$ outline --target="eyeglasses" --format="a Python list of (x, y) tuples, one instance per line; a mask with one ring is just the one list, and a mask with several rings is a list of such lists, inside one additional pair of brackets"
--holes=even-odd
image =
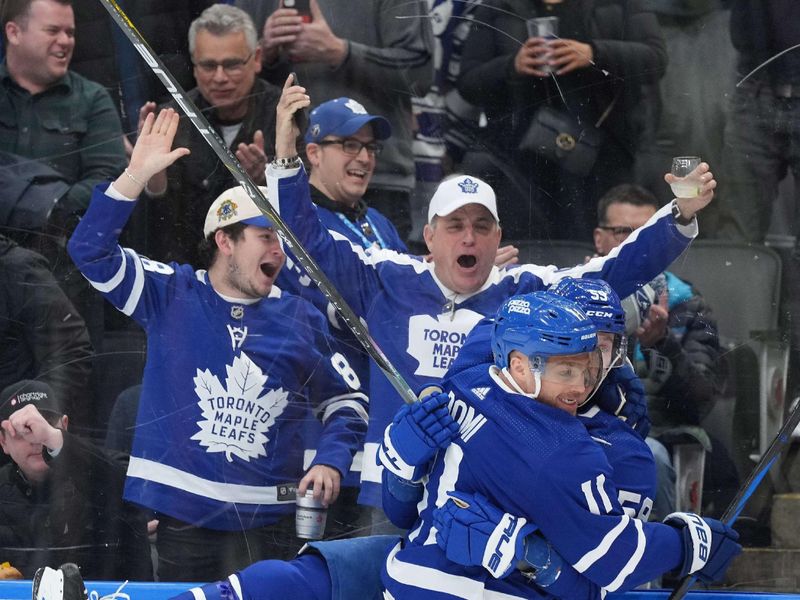
[(321, 146), (332, 145), (341, 145), (344, 153), (352, 156), (356, 156), (361, 152), (362, 148), (366, 148), (367, 154), (372, 157), (373, 156), (379, 156), (383, 149), (383, 145), (378, 142), (371, 142), (363, 143), (357, 139), (349, 138), (341, 140), (326, 140), (317, 143)]
[(207, 74), (211, 74), (215, 73), (220, 66), (227, 75), (237, 75), (241, 73), (245, 66), (253, 56), (253, 51), (244, 59), (227, 59), (220, 62), (209, 60), (194, 62), (192, 63), (203, 72)]
[(627, 238), (634, 230), (631, 226), (603, 226), (601, 225), (597, 227), (602, 230), (610, 232), (613, 237), (617, 240), (621, 240)]

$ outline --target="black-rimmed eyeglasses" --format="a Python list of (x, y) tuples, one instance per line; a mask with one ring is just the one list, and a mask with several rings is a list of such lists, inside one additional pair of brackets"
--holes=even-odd
[(342, 140), (325, 140), (317, 143), (321, 146), (332, 145), (341, 145), (344, 153), (352, 156), (356, 156), (361, 152), (362, 148), (366, 148), (367, 154), (370, 156), (379, 156), (383, 149), (383, 145), (378, 142), (369, 142), (365, 143), (353, 138), (347, 138)]
[(598, 228), (602, 230), (610, 232), (613, 237), (618, 240), (624, 239), (628, 237), (634, 230), (631, 226), (607, 226), (599, 225)]
[(196, 67), (207, 74), (214, 74), (220, 66), (227, 75), (237, 75), (241, 73), (245, 66), (253, 56), (253, 51), (246, 58), (242, 59), (227, 59), (220, 62), (208, 60), (193, 62)]

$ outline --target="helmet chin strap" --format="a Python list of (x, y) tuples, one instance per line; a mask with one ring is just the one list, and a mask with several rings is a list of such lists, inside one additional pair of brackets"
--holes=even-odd
[(536, 383), (536, 390), (533, 394), (525, 392), (517, 383), (516, 381), (508, 370), (508, 367), (503, 367), (501, 371), (510, 386), (521, 395), (535, 399), (536, 399), (541, 388), (540, 377), (538, 372), (534, 372), (534, 376)]

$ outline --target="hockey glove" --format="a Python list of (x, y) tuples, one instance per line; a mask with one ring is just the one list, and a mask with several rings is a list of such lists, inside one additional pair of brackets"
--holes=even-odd
[(466, 566), (484, 566), (494, 578), (503, 578), (510, 574), (525, 554), (525, 537), (537, 529), (534, 525), (528, 523), (526, 519), (505, 513), (491, 504), (483, 495), (450, 492), (448, 501), (440, 508), (433, 511), (433, 522), (437, 529), (436, 540), (450, 561)]
[(640, 435), (642, 439), (646, 438), (650, 429), (650, 421), (648, 416), (647, 401), (644, 386), (630, 363), (626, 361), (620, 368), (611, 369), (595, 396), (597, 406), (607, 413), (618, 416)]
[(720, 521), (708, 518), (702, 518), (697, 514), (676, 512), (669, 515), (664, 519), (664, 523), (681, 530), (684, 548), (684, 559), (679, 573), (680, 577), (690, 574), (706, 584), (716, 581), (723, 577), (732, 559), (741, 552), (742, 548), (737, 542), (739, 536), (737, 532)]
[(449, 414), (447, 405), (449, 398), (446, 393), (438, 392), (424, 398), (419, 402), (409, 405), (404, 405), (398, 412), (393, 421), (386, 429), (378, 456), (380, 464), (398, 476), (410, 480), (418, 480), (420, 468), (427, 468), (428, 463), (440, 448), (446, 448), (458, 433), (458, 425)]

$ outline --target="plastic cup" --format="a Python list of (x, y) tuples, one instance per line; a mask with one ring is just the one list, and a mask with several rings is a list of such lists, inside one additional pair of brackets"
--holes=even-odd
[[(539, 37), (551, 40), (558, 38), (559, 22), (559, 17), (551, 16), (549, 17), (539, 17), (527, 19), (526, 22), (527, 31), (529, 37)], [(545, 65), (540, 69), (545, 72), (552, 72), (552, 67)]]

